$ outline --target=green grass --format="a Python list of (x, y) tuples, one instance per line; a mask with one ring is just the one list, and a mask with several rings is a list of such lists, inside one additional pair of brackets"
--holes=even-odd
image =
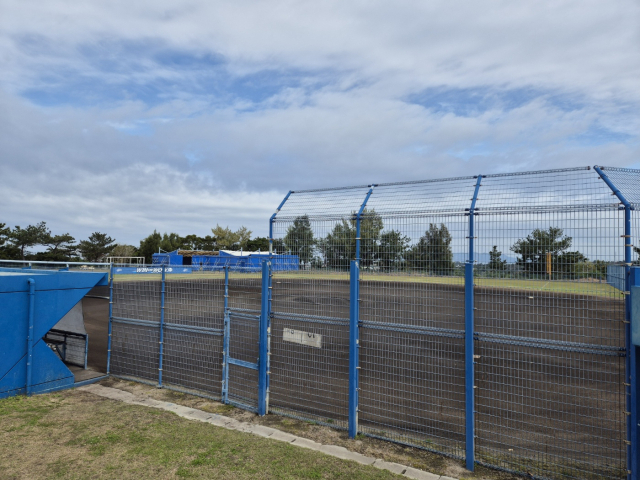
[(327, 456), (281, 442), (183, 419), (171, 413), (140, 406), (130, 406), (73, 390), (57, 394), (28, 397), (22, 396), (0, 400), (0, 462), (2, 477), (8, 479), (31, 478), (56, 478), (73, 479), (96, 478), (151, 479), (180, 478), (235, 479), (383, 479), (402, 478), (388, 472)]

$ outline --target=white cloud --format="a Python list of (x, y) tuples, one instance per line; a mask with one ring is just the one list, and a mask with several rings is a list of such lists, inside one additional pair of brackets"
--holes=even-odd
[(0, 196), (1, 221), (19, 225), (47, 219), (59, 231), (69, 230), (81, 238), (98, 229), (131, 244), (154, 229), (204, 234), (216, 223), (248, 226), (264, 236), (268, 217), (288, 189), (451, 176), (462, 174), (599, 164), (634, 165), (639, 159), (640, 103), (639, 3), (633, 1), (459, 2), (180, 2), (78, 2), (1, 0), (0, 9), (0, 171), (5, 185)]

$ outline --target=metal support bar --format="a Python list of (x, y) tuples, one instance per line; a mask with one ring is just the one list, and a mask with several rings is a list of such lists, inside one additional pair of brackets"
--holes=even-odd
[(224, 294), (224, 326), (223, 349), (222, 396), (222, 402), (228, 405), (229, 368), (229, 345), (230, 325), (230, 321), (228, 305), (229, 283), (229, 267), (225, 265), (224, 270), (225, 275)]
[(267, 389), (268, 383), (268, 342), (269, 320), (269, 302), (268, 302), (270, 282), (269, 269), (271, 263), (267, 260), (263, 260), (262, 265), (262, 281), (261, 304), (261, 316), (259, 328), (259, 374), (258, 397), (258, 414), (261, 416), (265, 415), (267, 411), (268, 393)]
[(361, 217), (365, 209), (369, 199), (373, 192), (374, 185), (371, 185), (369, 190), (356, 216), (356, 234), (355, 257), (356, 261), (360, 262), (360, 254), (361, 232)]
[(294, 191), (289, 191), (284, 198), (276, 210), (270, 218), (269, 227), (269, 250), (270, 256), (273, 255), (273, 224), (278, 213), (282, 208), (293, 192)]
[(253, 363), (242, 360), (232, 358), (228, 358), (228, 362), (229, 364), (238, 366), (259, 371), (259, 363)]
[(107, 375), (111, 374), (110, 373), (110, 366), (112, 343), (112, 332), (113, 310), (113, 289), (114, 275), (113, 266), (111, 263), (110, 267), (109, 278), (109, 311), (108, 334), (107, 359)]
[(162, 268), (161, 297), (160, 321), (159, 342), (159, 360), (158, 383), (158, 387), (162, 387), (163, 358), (164, 330), (165, 301), (166, 272), (166, 267), (163, 263)]
[(359, 380), (358, 376), (359, 370), (359, 332), (358, 328), (359, 314), (359, 263), (355, 260), (351, 262), (350, 275), (350, 319), (349, 342), (349, 409), (348, 432), (349, 438), (355, 438), (358, 430), (358, 396)]
[(88, 362), (88, 352), (89, 338), (88, 334), (85, 334), (85, 343), (84, 362), (84, 369), (86, 370), (88, 366), (87, 364)]
[(469, 211), (469, 246), (468, 261), (465, 265), (465, 452), (466, 468), (473, 472), (475, 467), (475, 394), (474, 390), (475, 380), (474, 357), (474, 277), (475, 227), (474, 223), (476, 203), (483, 175), (478, 175)]
[[(627, 417), (627, 469), (629, 473), (626, 477), (630, 480), (640, 480), (640, 451), (638, 427), (638, 421), (640, 417), (638, 410), (638, 399), (640, 395), (640, 385), (637, 378), (637, 374), (640, 369), (638, 348), (631, 343), (631, 302), (630, 295), (625, 295), (625, 345), (627, 353), (625, 361), (625, 378), (628, 383), (626, 399), (626, 411), (630, 413)], [(632, 248), (631, 243), (631, 215), (632, 205), (603, 171), (603, 167), (594, 166), (594, 169), (617, 197), (624, 206), (624, 251), (625, 273), (625, 292), (630, 292), (631, 278)]]
[(32, 277), (28, 279), (29, 291), (28, 295), (29, 297), (28, 320), (27, 343), (27, 353), (26, 376), (26, 394), (31, 396), (32, 384), (33, 354), (33, 337), (35, 309), (35, 281)]

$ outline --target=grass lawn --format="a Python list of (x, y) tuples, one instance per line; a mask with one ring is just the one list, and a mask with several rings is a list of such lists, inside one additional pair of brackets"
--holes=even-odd
[(100, 478), (158, 479), (181, 478), (235, 479), (384, 479), (402, 478), (387, 471), (342, 460), (273, 440), (183, 419), (172, 413), (139, 406), (133, 406), (101, 398), (86, 392), (70, 390), (65, 392), (29, 397), (21, 396), (0, 400), (0, 477), (4, 479), (62, 478), (71, 479)]

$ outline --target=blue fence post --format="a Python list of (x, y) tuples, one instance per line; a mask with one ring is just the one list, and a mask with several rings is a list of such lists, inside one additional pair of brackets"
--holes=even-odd
[(349, 350), (349, 411), (348, 432), (349, 438), (355, 438), (358, 432), (359, 390), (359, 315), (359, 281), (361, 242), (361, 218), (363, 213), (376, 185), (370, 185), (364, 200), (355, 216), (356, 227), (355, 250), (355, 257), (350, 264), (350, 309)]
[(358, 327), (359, 317), (359, 265), (357, 261), (353, 259), (350, 266), (350, 325), (349, 348), (349, 417), (348, 432), (349, 438), (355, 438), (358, 430), (358, 413), (359, 365), (359, 331)]
[(223, 403), (228, 404), (229, 371), (229, 346), (230, 324), (230, 318), (228, 305), (229, 289), (229, 266), (224, 266), (225, 283), (224, 284), (224, 319), (223, 348), (222, 397)]
[(109, 285), (109, 310), (108, 333), (107, 358), (107, 375), (110, 375), (110, 366), (112, 343), (112, 329), (113, 307), (113, 284), (114, 280), (113, 263), (110, 266), (110, 272), (109, 276), (110, 280)]
[(268, 345), (269, 323), (269, 303), (270, 279), (269, 270), (270, 262), (263, 259), (262, 264), (261, 311), (259, 329), (259, 349), (258, 370), (259, 374), (258, 397), (258, 414), (262, 416), (266, 414), (267, 410), (268, 396)]
[(26, 376), (26, 394), (31, 396), (32, 387), (33, 351), (33, 337), (35, 309), (35, 281), (32, 277), (28, 279), (29, 291), (28, 295), (29, 299), (28, 319), (27, 342), (27, 353)]
[(159, 368), (158, 383), (158, 387), (162, 387), (163, 359), (164, 333), (165, 300), (166, 269), (165, 264), (163, 264), (162, 267), (161, 295), (161, 304), (159, 332)]
[(474, 345), (474, 334), (475, 330), (474, 313), (475, 308), (474, 297), (475, 227), (476, 203), (480, 186), (481, 186), (482, 176), (478, 175), (473, 196), (469, 210), (469, 249), (468, 260), (465, 266), (465, 370), (465, 457), (467, 470), (474, 471), (475, 465), (475, 373), (474, 360), (475, 356)]
[(627, 431), (627, 478), (631, 480), (640, 480), (640, 450), (638, 430), (638, 421), (640, 417), (638, 410), (638, 403), (640, 383), (637, 378), (637, 373), (640, 369), (640, 355), (637, 351), (638, 347), (633, 345), (631, 339), (631, 300), (630, 296), (631, 282), (632, 251), (631, 234), (631, 215), (632, 205), (603, 171), (605, 167), (594, 166), (594, 169), (617, 197), (620, 201), (624, 209), (624, 236), (625, 290), (625, 346), (626, 350), (625, 367), (625, 382), (627, 386), (626, 397)]

